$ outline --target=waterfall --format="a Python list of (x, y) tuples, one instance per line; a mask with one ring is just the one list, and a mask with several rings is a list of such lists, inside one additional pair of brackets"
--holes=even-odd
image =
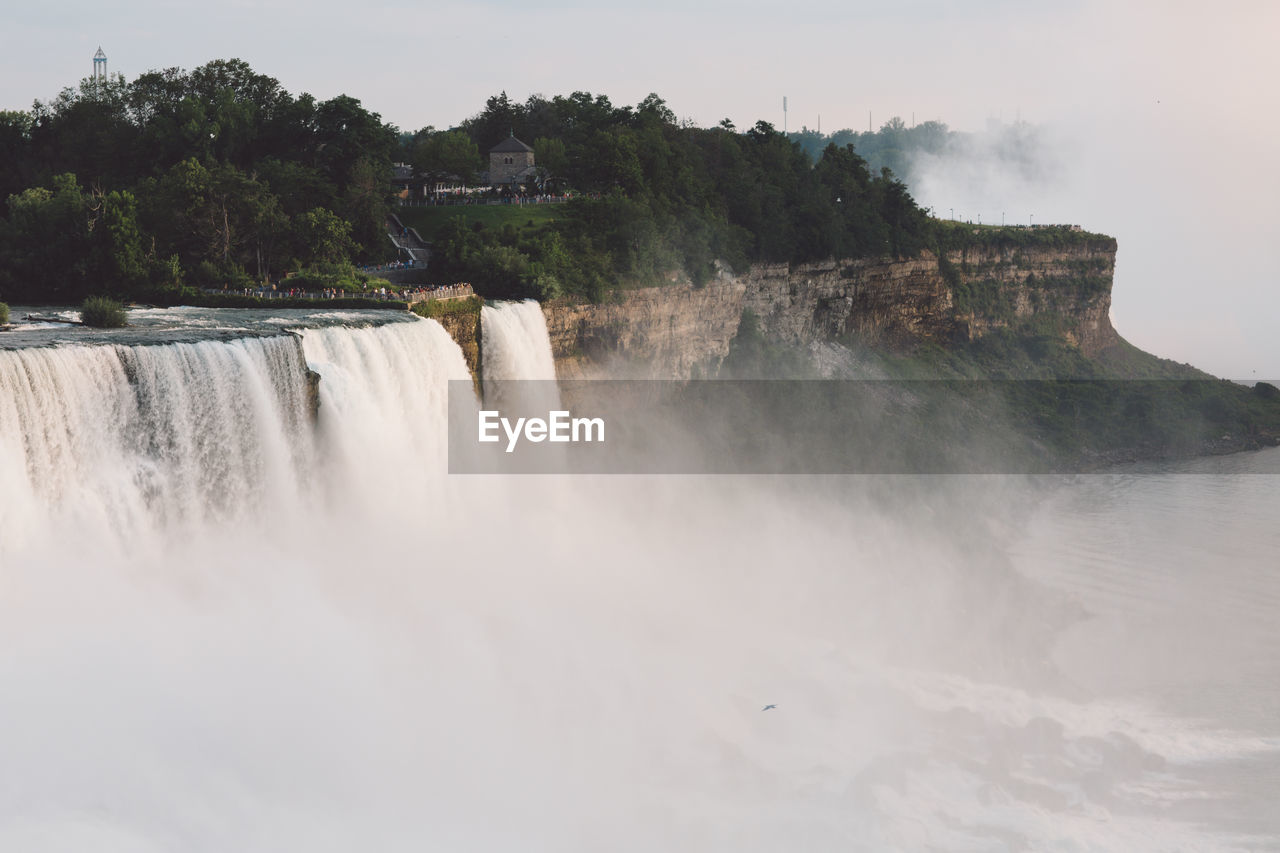
[[(444, 475), (448, 381), (471, 382), (459, 349), (435, 320), (404, 320), (371, 328), (325, 327), (290, 336), (147, 346), (75, 346), (0, 352), (0, 850), (82, 851), (559, 850), (1248, 849), (1276, 837), (1267, 824), (1216, 824), (1211, 808), (1255, 790), (1261, 820), (1272, 814), (1276, 737), (1172, 716), (1136, 695), (1093, 695), (1087, 682), (1060, 684), (1048, 654), (1065, 637), (1085, 668), (1099, 639), (1072, 601), (1012, 570), (996, 533), (1038, 499), (1019, 484), (971, 479), (851, 478), (517, 477)], [(536, 304), (485, 308), (485, 385), (553, 376), (550, 346)], [(320, 374), (318, 412), (312, 417), (307, 368)], [(1258, 716), (1270, 725), (1274, 692), (1258, 692)], [(1255, 561), (1259, 578), (1275, 550), (1273, 535)], [(1198, 517), (1173, 502), (1169, 525)], [(1097, 591), (1117, 584), (1099, 559)], [(1255, 648), (1275, 648), (1270, 621)], [(1050, 536), (1045, 564), (1066, 547)], [(1266, 585), (1255, 612), (1276, 598)]]
[(306, 377), (299, 342), (291, 337), (144, 346), (93, 346), (0, 351), (0, 525), (9, 546), (33, 535), (48, 535), (47, 523), (54, 518), (92, 527), (104, 539), (164, 528), (224, 520), (295, 501), (312, 450), (306, 401)]
[(508, 302), (482, 307), (482, 364), (485, 406), (513, 416), (545, 417), (548, 412), (560, 408), (560, 393), (556, 381), (555, 365), (544, 314), (536, 300), (528, 300), (521, 302)]
[(338, 490), (349, 499), (358, 495), (360, 500), (382, 504), (425, 499), (445, 469), (447, 447), (448, 381), (454, 380), (472, 381), (460, 349), (439, 323), (429, 320), (370, 328), (328, 328), (303, 331), (303, 347), (308, 365), (321, 376), (319, 434), (323, 456)]
[[(329, 327), (286, 336), (158, 345), (50, 347), (0, 351), (0, 508), (1, 552), (62, 529), (103, 541), (120, 541), (250, 520), (278, 520), (308, 509), (313, 498), (381, 495), (383, 500), (428, 481), (444, 465), (447, 379), (470, 379), (459, 348), (437, 322), (419, 320), (369, 328)], [(319, 414), (313, 427), (307, 373), (308, 365), (321, 375)], [(419, 475), (402, 477), (407, 467)]]
[(539, 304), (532, 299), (521, 302), (508, 302), (482, 308), (483, 371), (485, 380), (556, 380), (555, 366), (545, 319)]

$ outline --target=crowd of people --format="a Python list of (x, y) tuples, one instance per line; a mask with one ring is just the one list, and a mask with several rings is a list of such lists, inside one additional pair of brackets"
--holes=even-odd
[(403, 199), (401, 204), (407, 206), (454, 206), (508, 204), (520, 205), (558, 203), (568, 202), (576, 198), (599, 198), (599, 193), (573, 193), (567, 192), (562, 194), (540, 193), (520, 193), (498, 196), (486, 194), (476, 195), (459, 192), (437, 194), (415, 199)]
[(411, 269), (417, 266), (414, 261), (397, 260), (380, 264), (370, 264), (359, 266), (358, 269), (364, 272), (370, 273), (380, 271), (404, 269)]
[(256, 288), (246, 288), (234, 290), (207, 288), (206, 293), (228, 295), (232, 294), (265, 299), (299, 299), (328, 300), (354, 298), (409, 302), (410, 303), (438, 299), (472, 296), (475, 292), (468, 282), (443, 285), (382, 286), (359, 291), (351, 291), (335, 288), (322, 288), (317, 290), (261, 285)]

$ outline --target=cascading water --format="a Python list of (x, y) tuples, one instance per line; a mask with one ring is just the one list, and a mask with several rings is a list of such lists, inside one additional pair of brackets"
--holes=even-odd
[(508, 302), (482, 308), (482, 362), (485, 380), (556, 380), (556, 375), (550, 340), (544, 316), (540, 304), (533, 300), (519, 302)]
[[(561, 409), (561, 397), (556, 380), (555, 364), (545, 318), (540, 305), (534, 299), (521, 302), (505, 302), (482, 307), (482, 349), (483, 395), (485, 407), (499, 412), (513, 421), (518, 417), (547, 417), (549, 412)], [(558, 448), (547, 448), (543, 461), (551, 471), (562, 470), (563, 455)]]
[(303, 331), (303, 346), (308, 365), (321, 375), (319, 428), (323, 463), (345, 499), (357, 498), (366, 505), (402, 503), (413, 496), (421, 502), (444, 473), (449, 380), (470, 380), (470, 374), (458, 346), (437, 322), (426, 321), (357, 329), (329, 328)]
[[(468, 378), (460, 352), (436, 322), (415, 320), (368, 328), (311, 328), (294, 337), (143, 347), (51, 348), (0, 353), (0, 851), (594, 850), (1241, 849), (1265, 847), (1276, 834), (1210, 808), (1225, 777), (1193, 774), (1208, 761), (1241, 761), (1243, 778), (1267, 784), (1271, 740), (1172, 717), (1135, 701), (1093, 697), (1055, 674), (1047, 659), (1058, 631), (1089, 626), (1064, 593), (1065, 572), (1044, 588), (1013, 571), (993, 527), (1025, 518), (1026, 485), (1001, 479), (837, 479), (460, 477), (442, 474), (446, 380)], [(485, 309), (485, 379), (552, 376), (545, 329), (529, 304)], [(321, 374), (319, 415), (312, 422), (304, 365)]]
[(158, 346), (104, 346), (30, 349), (0, 352), (0, 481), (0, 523), (8, 547), (30, 535), (49, 535), (47, 523), (57, 518), (94, 528), (88, 535), (106, 540), (257, 513), (268, 506), (294, 505), (312, 450), (307, 421), (305, 366), (297, 339), (287, 337)]

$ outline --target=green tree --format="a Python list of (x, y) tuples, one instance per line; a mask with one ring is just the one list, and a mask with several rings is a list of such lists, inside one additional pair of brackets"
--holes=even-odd
[(416, 172), (424, 174), (435, 180), (442, 180), (452, 176), (467, 184), (473, 183), (476, 175), (483, 167), (479, 149), (470, 136), (459, 130), (436, 132), (428, 127), (416, 135), (413, 145), (411, 162)]
[(569, 163), (566, 147), (562, 139), (541, 137), (536, 139), (533, 144), (535, 164), (543, 174), (543, 179), (555, 177), (566, 177)]
[(90, 276), (100, 281), (105, 290), (124, 293), (139, 292), (149, 283), (149, 271), (137, 218), (137, 204), (132, 192), (113, 191), (94, 200), (97, 216), (90, 224), (92, 247)]
[(5, 298), (27, 301), (73, 302), (83, 296), (88, 263), (89, 205), (73, 174), (63, 174), (53, 177), (51, 188), (35, 187), (8, 198), (8, 219), (0, 221), (0, 281)]
[(295, 221), (295, 228), (297, 236), (304, 249), (303, 260), (308, 263), (335, 264), (347, 262), (356, 248), (351, 236), (351, 225), (330, 211), (323, 208), (316, 208), (297, 217)]

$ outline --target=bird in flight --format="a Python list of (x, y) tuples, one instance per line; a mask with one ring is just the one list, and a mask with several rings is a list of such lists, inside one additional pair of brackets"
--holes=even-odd
[(776, 709), (778, 705), (774, 704), (767, 704), (763, 709), (762, 707), (762, 711), (766, 711), (772, 709)]

